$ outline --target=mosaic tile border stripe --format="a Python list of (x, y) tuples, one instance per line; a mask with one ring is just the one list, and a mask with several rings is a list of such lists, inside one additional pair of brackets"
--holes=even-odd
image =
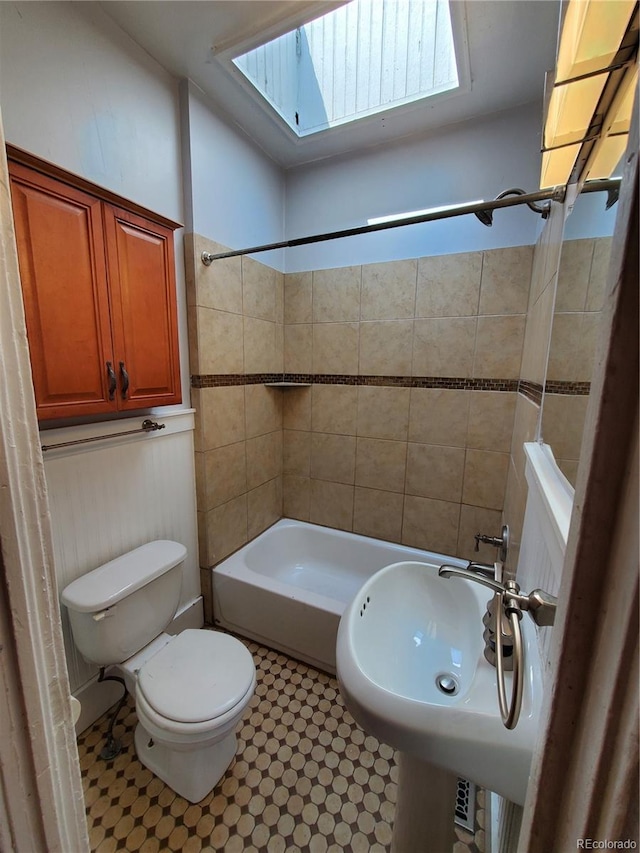
[(543, 386), (538, 383), (534, 383), (522, 380), (519, 383), (518, 391), (529, 400), (536, 404), (538, 406), (540, 406), (542, 402), (543, 390)]
[(591, 382), (563, 381), (547, 381), (545, 385), (545, 393), (578, 396), (589, 396), (591, 387)]
[(425, 388), (463, 390), (476, 390), (514, 392), (518, 392), (518, 380), (502, 379), (415, 376), (309, 374), (218, 374), (214, 375), (191, 375), (191, 386), (198, 389), (216, 387), (276, 383), (284, 382), (288, 383), (363, 386)]
[[(262, 374), (216, 374), (191, 376), (191, 387), (197, 389), (275, 383), (288, 383), (363, 386), (423, 388), (437, 389), (518, 392), (539, 405), (542, 400), (543, 388), (542, 384), (519, 380), (509, 379), (382, 375), (301, 374), (285, 373), (266, 373)], [(577, 396), (588, 396), (590, 392), (590, 382), (563, 381), (548, 381), (543, 390), (548, 393)]]

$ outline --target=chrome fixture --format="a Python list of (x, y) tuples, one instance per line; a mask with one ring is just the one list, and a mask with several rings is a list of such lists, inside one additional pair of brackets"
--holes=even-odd
[[(528, 611), (538, 626), (553, 626), (557, 605), (557, 598), (537, 588), (527, 595), (521, 593), (519, 585), (513, 579), (502, 582), (475, 571), (445, 564), (439, 568), (439, 576), (446, 578), (451, 577), (465, 578), (490, 588), (496, 593), (492, 607), (488, 608), (489, 619), (493, 618), (494, 628), (495, 665), (497, 672), (497, 684), (499, 705), (503, 723), (507, 729), (514, 729), (520, 716), (524, 683), (524, 649), (521, 626), (522, 611)], [(513, 646), (512, 661), (513, 683), (510, 703), (507, 703), (504, 673), (506, 669), (505, 656), (502, 640), (505, 617), (511, 634)], [(501, 572), (501, 564), (496, 564), (495, 572), (497, 577)]]
[(489, 536), (485, 534), (478, 533), (474, 536), (475, 542), (475, 552), (479, 552), (479, 546), (480, 542), (499, 548), (499, 558), (501, 563), (506, 562), (509, 544), (509, 529), (508, 525), (503, 525), (500, 537)]
[[(541, 215), (543, 219), (548, 218), (550, 210), (550, 201), (546, 201), (542, 204), (537, 204), (531, 201), (527, 201), (527, 206), (535, 212)], [(487, 208), (474, 213), (481, 223), (488, 227), (493, 226), (493, 208)], [(511, 188), (500, 193), (493, 201), (499, 201), (508, 196), (514, 195), (521, 196), (527, 196), (525, 190), (518, 188)]]
[[(210, 266), (213, 261), (258, 253), (272, 250), (289, 248), (376, 232), (392, 228), (401, 227), (466, 215), (473, 213), (486, 225), (490, 225), (492, 220), (491, 211), (526, 204), (537, 212), (548, 215), (547, 205), (537, 206), (534, 202), (542, 201), (550, 204), (550, 200), (563, 202), (566, 195), (566, 187), (561, 185), (556, 187), (522, 195), (523, 191), (518, 189), (505, 191), (494, 201), (471, 202), (467, 204), (459, 204), (396, 220), (390, 220), (346, 229), (287, 240), (219, 253), (202, 252), (200, 256), (201, 262), (206, 266)], [(581, 188), (581, 193), (606, 192), (620, 185), (621, 178), (586, 181)], [(504, 198), (505, 193), (517, 193), (515, 198)]]
[(166, 424), (156, 422), (146, 418), (142, 423), (140, 428), (78, 439), (66, 442), (61, 442), (54, 444), (43, 444), (41, 448), (43, 452), (57, 448), (73, 446), (86, 443), (114, 438), (139, 433), (149, 433), (164, 429)]

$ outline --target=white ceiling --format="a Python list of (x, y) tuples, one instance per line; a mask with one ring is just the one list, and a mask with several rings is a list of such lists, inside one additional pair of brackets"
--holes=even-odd
[(466, 20), (471, 89), (430, 103), (424, 102), (389, 111), (300, 140), (249, 92), (239, 73), (230, 70), (229, 53), (240, 53), (291, 28), (340, 3), (324, 3), (299, 0), (112, 0), (101, 3), (103, 10), (168, 71), (180, 78), (188, 77), (207, 94), (213, 103), (246, 133), (276, 162), (286, 168), (395, 140), (414, 133), (423, 133), (534, 101), (542, 102), (545, 71), (554, 67), (560, 0), (453, 0)]

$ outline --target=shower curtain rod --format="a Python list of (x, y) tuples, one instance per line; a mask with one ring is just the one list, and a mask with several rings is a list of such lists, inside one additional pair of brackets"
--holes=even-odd
[[(490, 201), (471, 203), (439, 210), (399, 220), (384, 222), (284, 241), (216, 254), (203, 251), (200, 258), (204, 265), (208, 266), (215, 260), (230, 258), (278, 249), (295, 247), (320, 242), (365, 234), (397, 227), (439, 220), (479, 212), (499, 209), (546, 200), (563, 201), (566, 193), (566, 187), (562, 185), (553, 188), (532, 193)], [(620, 185), (620, 178), (586, 182), (583, 186), (581, 193), (597, 192), (618, 189)]]

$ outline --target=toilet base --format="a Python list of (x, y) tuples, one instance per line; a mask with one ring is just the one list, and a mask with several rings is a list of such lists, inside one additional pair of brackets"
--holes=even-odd
[(222, 777), (234, 758), (237, 746), (237, 741), (234, 731), (212, 745), (189, 751), (174, 750), (154, 740), (139, 722), (135, 731), (135, 746), (137, 755), (142, 764), (150, 770), (180, 796), (192, 803), (200, 802), (214, 787)]

